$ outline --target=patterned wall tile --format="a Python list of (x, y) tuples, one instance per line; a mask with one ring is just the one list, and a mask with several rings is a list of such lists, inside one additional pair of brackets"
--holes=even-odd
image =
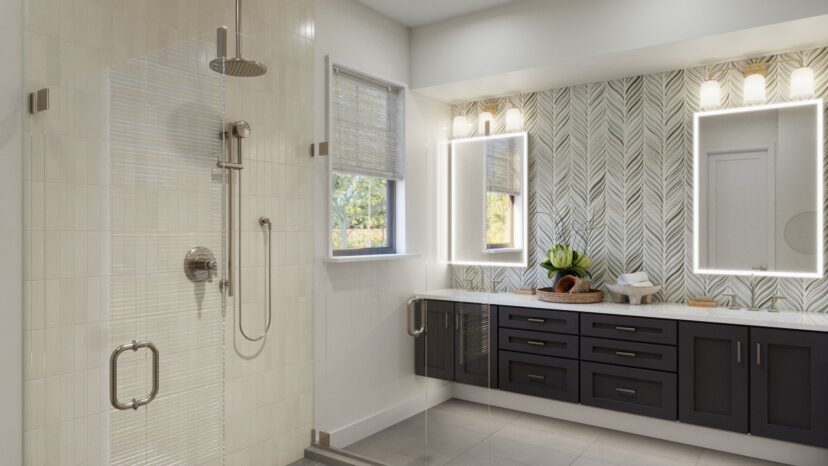
[[(565, 215), (578, 225), (594, 217), (597, 225), (588, 233), (588, 251), (593, 257), (593, 284), (599, 288), (623, 272), (645, 270), (664, 287), (657, 299), (669, 302), (684, 302), (689, 296), (719, 295), (732, 286), (742, 304), (749, 301), (749, 287), (744, 278), (694, 274), (692, 268), (692, 200), (693, 113), (698, 111), (698, 89), (709, 74), (717, 76), (722, 86), (722, 107), (727, 108), (742, 106), (742, 74), (735, 70), (757, 61), (768, 64), (767, 102), (788, 102), (789, 77), (801, 54), (791, 53), (615, 80), (454, 105), (452, 115), (465, 115), (475, 123), (483, 104), (496, 104), (495, 131), (504, 131), (503, 115), (510, 106), (522, 109), (529, 138), (529, 268), (496, 268), (489, 274), (476, 267), (452, 266), (452, 286), (462, 287), (470, 280), (499, 280), (498, 290), (511, 290), (524, 286), (547, 286), (549, 281), (544, 270), (537, 266), (556, 239), (553, 216)], [(778, 290), (788, 297), (786, 308), (816, 312), (828, 312), (828, 279), (814, 280), (765, 278), (758, 287), (760, 300)], [(803, 51), (804, 61), (815, 70), (817, 97), (828, 98), (828, 47)]]

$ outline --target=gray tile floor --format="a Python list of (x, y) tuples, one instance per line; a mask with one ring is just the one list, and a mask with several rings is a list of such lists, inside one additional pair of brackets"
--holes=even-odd
[(670, 442), (524, 413), (458, 400), (449, 400), (425, 413), (421, 413), (350, 446), (346, 450), (395, 466), (456, 465), (538, 466), (568, 465), (579, 466), (633, 465), (768, 465), (775, 464), (760, 460), (682, 444)]

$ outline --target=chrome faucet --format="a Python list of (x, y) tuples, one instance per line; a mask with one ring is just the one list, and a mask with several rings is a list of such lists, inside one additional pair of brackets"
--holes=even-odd
[(754, 311), (758, 311), (769, 301), (771, 302), (771, 306), (768, 312), (779, 312), (777, 305), (778, 301), (786, 299), (786, 297), (778, 292), (778, 290), (769, 297), (760, 303), (757, 303), (757, 291), (756, 289), (761, 279), (754, 274), (750, 274), (750, 284), (751, 298), (749, 310)]

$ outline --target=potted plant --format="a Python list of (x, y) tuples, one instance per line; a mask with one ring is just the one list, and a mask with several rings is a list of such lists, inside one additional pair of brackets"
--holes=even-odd
[(587, 255), (572, 248), (572, 246), (566, 243), (559, 243), (547, 252), (546, 260), (539, 264), (548, 272), (548, 277), (553, 280), (553, 290), (562, 276), (571, 275), (581, 278), (590, 277), (589, 268), (591, 264), (591, 258)]

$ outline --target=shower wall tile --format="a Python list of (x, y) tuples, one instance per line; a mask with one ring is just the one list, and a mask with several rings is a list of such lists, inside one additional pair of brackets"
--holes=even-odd
[[(111, 335), (110, 320), (125, 315), (113, 303), (112, 289), (145, 293), (158, 289), (158, 312), (174, 278), (160, 272), (180, 269), (181, 251), (205, 239), (197, 234), (183, 244), (161, 238), (146, 238), (127, 256), (118, 241), (109, 242), (111, 224), (117, 224), (137, 230), (162, 227), (171, 233), (189, 225), (202, 232), (213, 225), (212, 212), (198, 211), (190, 197), (211, 187), (211, 179), (197, 179), (182, 170), (177, 189), (134, 193), (134, 203), (124, 210), (110, 210), (113, 149), (109, 145), (110, 104), (107, 94), (110, 69), (131, 59), (145, 57), (166, 47), (195, 38), (213, 44), (216, 25), (233, 23), (233, 2), (224, 0), (143, 1), (57, 0), (25, 0), (24, 77), (27, 91), (49, 86), (51, 110), (24, 118), (24, 278), (25, 404), (24, 464), (109, 464), (111, 435), (107, 364), (112, 341), (125, 335)], [(246, 53), (268, 64), (270, 71), (264, 79), (227, 79), (224, 115), (228, 120), (245, 119), (252, 124), (243, 200), (245, 239), (245, 274), (255, 286), (245, 293), (246, 318), (261, 317), (264, 307), (264, 238), (256, 222), (261, 215), (273, 219), (273, 327), (260, 354), (256, 345), (237, 342), (233, 306), (228, 307), (225, 323), (226, 398), (228, 408), (241, 399), (243, 405), (227, 411), (225, 452), (230, 464), (286, 464), (301, 457), (311, 429), (312, 379), (310, 287), (312, 256), (310, 211), (313, 197), (307, 148), (311, 141), (313, 22), (310, 2), (299, 0), (250, 0), (245, 2)], [(158, 276), (149, 280), (117, 280), (111, 275), (119, 266)], [(136, 324), (129, 335), (143, 330)], [(251, 433), (251, 414), (257, 420)]]
[[(593, 256), (593, 285), (598, 289), (624, 272), (646, 270), (663, 288), (655, 299), (668, 302), (685, 302), (691, 296), (720, 295), (732, 284), (740, 302), (749, 302), (749, 289), (742, 278), (694, 274), (692, 264), (692, 207), (693, 112), (698, 111), (698, 91), (707, 71), (700, 67), (475, 102), (453, 105), (452, 116), (464, 115), (474, 122), (483, 103), (497, 103), (500, 109), (515, 106), (523, 110), (529, 139), (529, 268), (495, 268), (484, 280), (498, 279), (504, 291), (526, 286), (545, 287), (551, 282), (538, 264), (556, 240), (548, 213), (556, 212), (578, 222), (595, 214), (598, 226), (590, 237), (589, 253)], [(780, 279), (763, 279), (759, 288), (759, 300), (764, 300), (778, 289), (788, 297), (785, 304), (789, 309), (814, 312), (828, 312), (828, 280)], [(768, 64), (768, 103), (789, 101), (786, 80), (800, 53), (754, 58)], [(722, 72), (722, 108), (742, 107), (741, 74), (733, 70), (746, 66), (746, 60), (712, 66), (711, 71)], [(817, 98), (828, 98), (828, 47), (803, 51), (806, 63), (815, 70)], [(452, 266), (452, 287), (463, 287), (467, 280), (479, 281), (480, 268)], [(503, 131), (503, 111), (497, 112), (496, 131)]]

